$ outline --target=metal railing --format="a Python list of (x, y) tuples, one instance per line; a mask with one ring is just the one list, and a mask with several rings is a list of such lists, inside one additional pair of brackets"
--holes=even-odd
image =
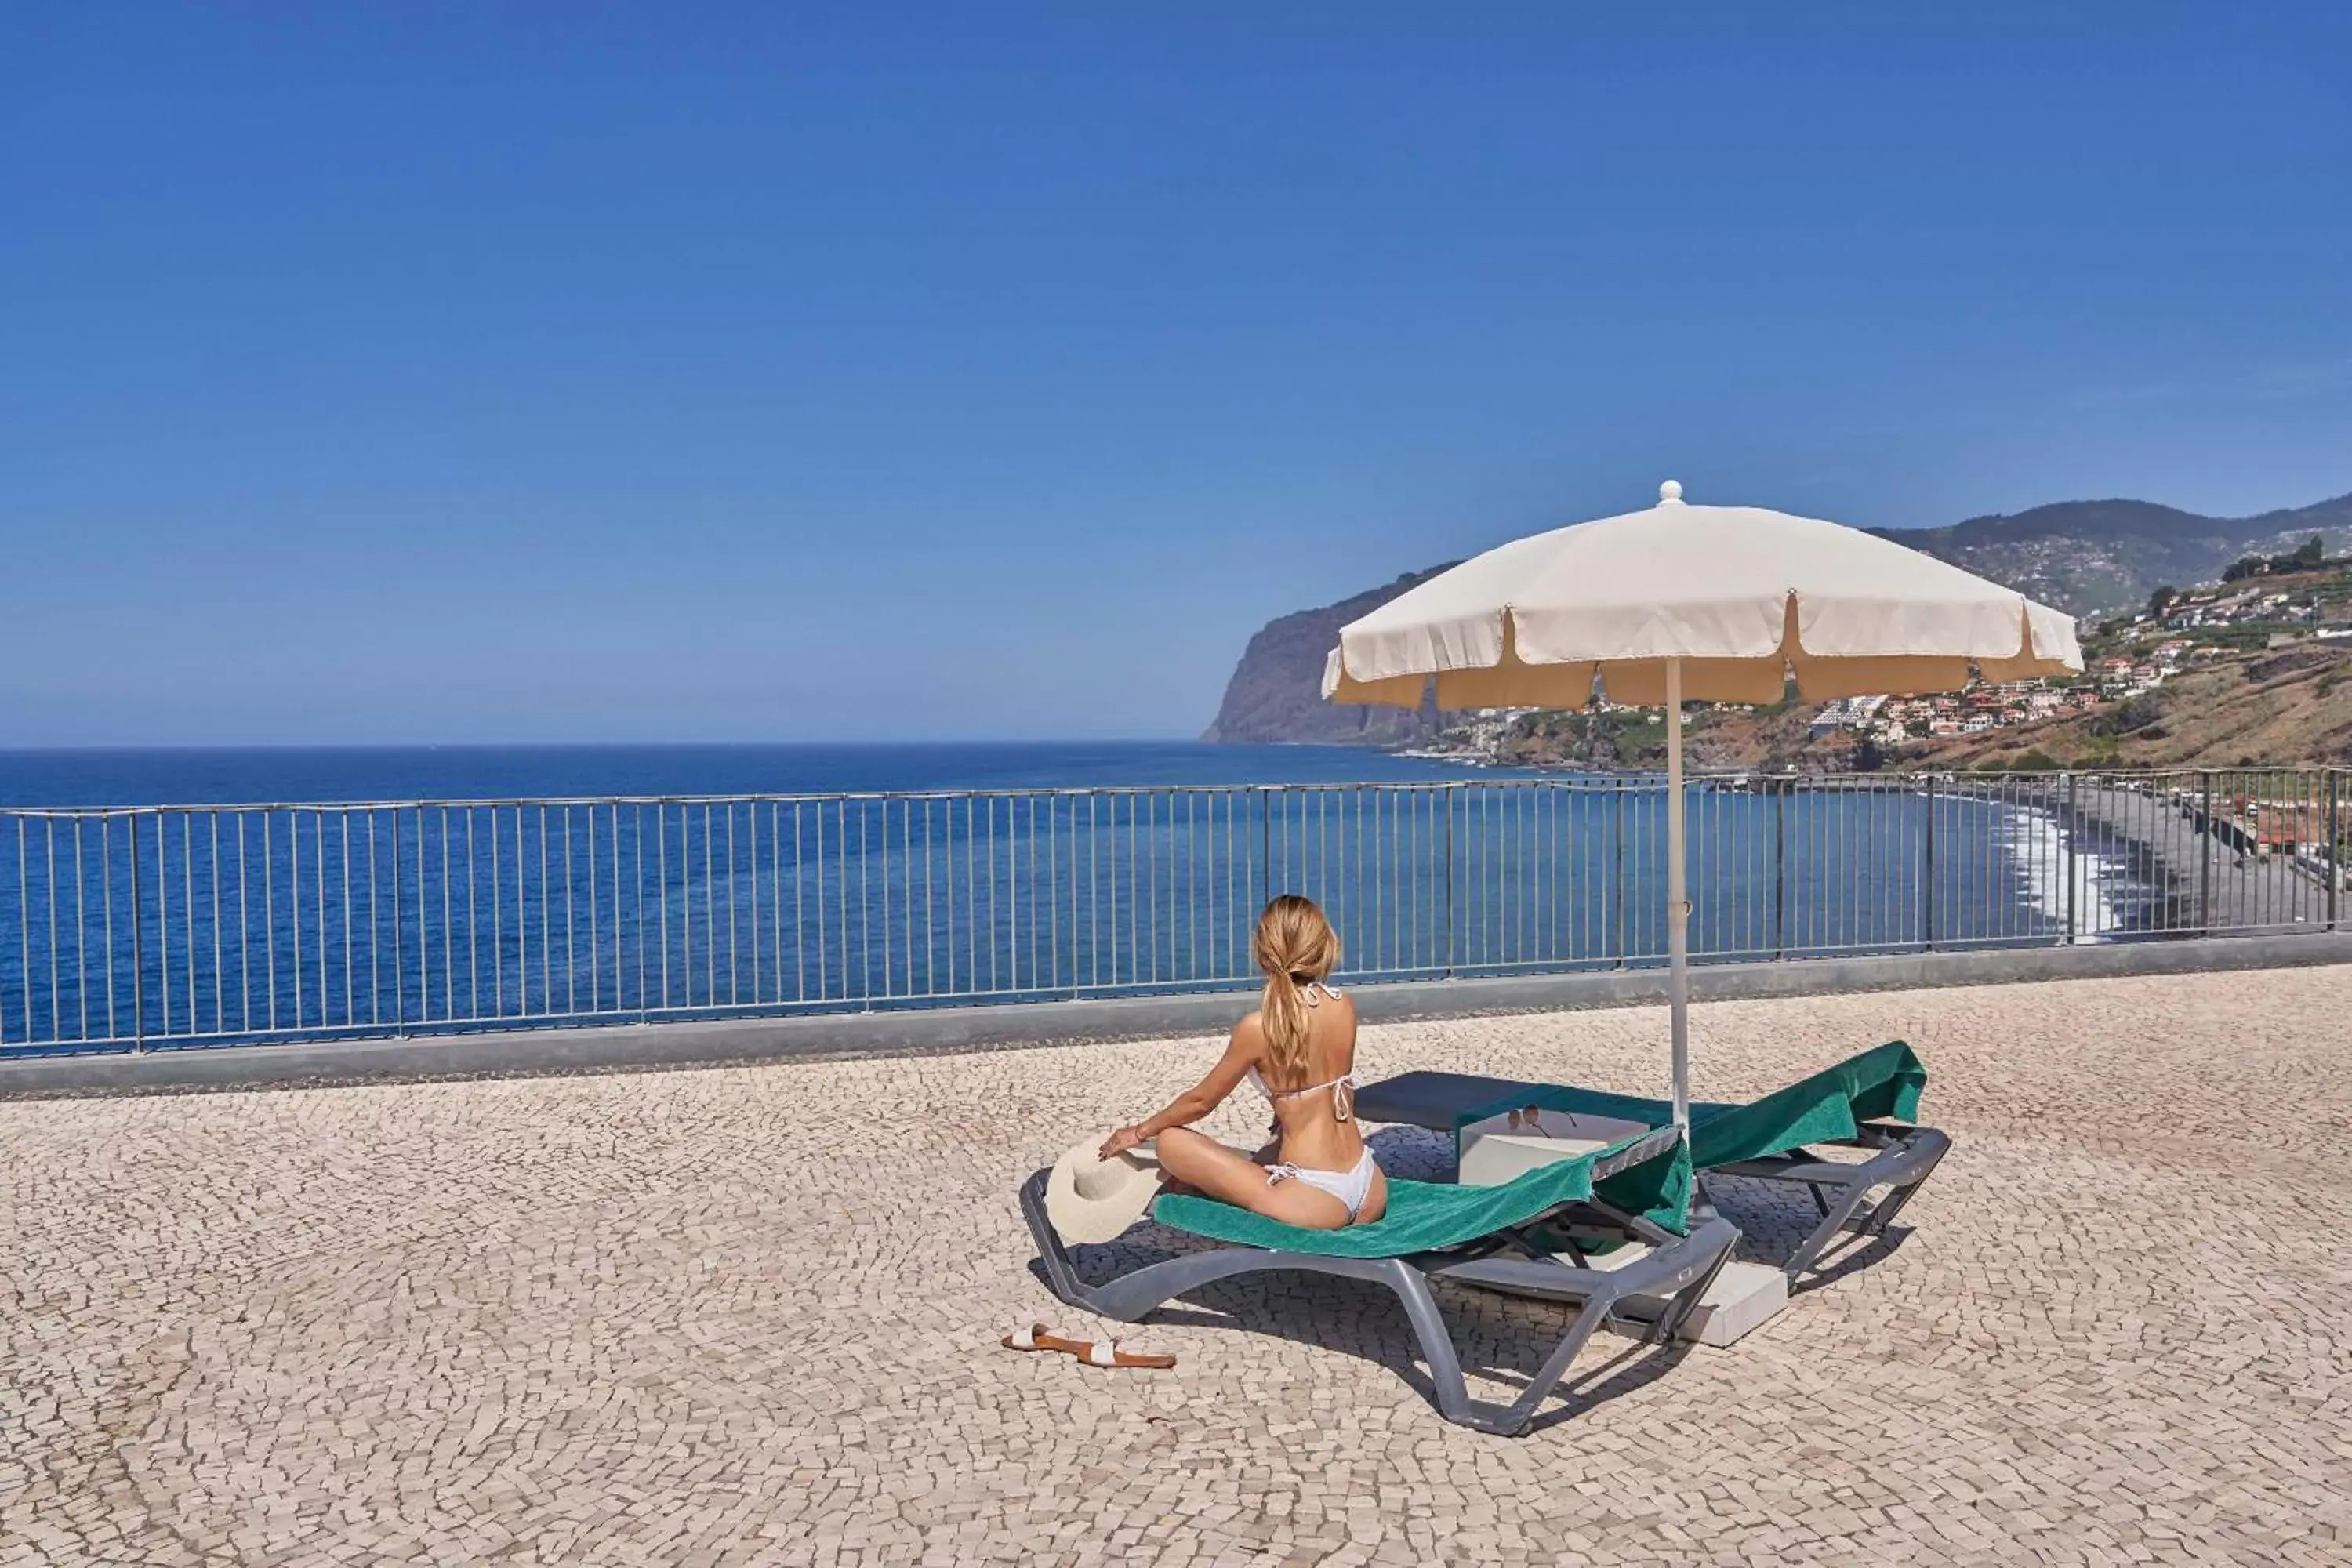
[[(1567, 776), (1452, 782), (812, 795), (0, 809), (0, 1052), (112, 1048), (1143, 993), (1250, 984), (1249, 925), (1272, 892), (1299, 890), (1322, 901), (1344, 937), (1350, 978), (1397, 979), (1655, 964), (1664, 958), (1664, 784), (1650, 777)], [(1715, 962), (2337, 927), (2348, 834), (2342, 769), (2168, 773), (1698, 777), (1687, 785), (1696, 958)]]

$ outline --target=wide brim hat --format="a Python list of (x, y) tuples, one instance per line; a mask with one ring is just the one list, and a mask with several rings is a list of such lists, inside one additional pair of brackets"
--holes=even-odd
[(1096, 1244), (1109, 1242), (1143, 1216), (1162, 1185), (1163, 1173), (1149, 1142), (1105, 1161), (1097, 1158), (1100, 1140), (1091, 1138), (1065, 1152), (1053, 1165), (1044, 1198), (1047, 1217), (1064, 1242)]

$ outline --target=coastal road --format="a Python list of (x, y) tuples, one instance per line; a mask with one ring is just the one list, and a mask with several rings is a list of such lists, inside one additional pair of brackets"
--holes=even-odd
[[(2082, 781), (2075, 784), (2072, 809), (2084, 826), (2137, 846), (2176, 901), (2168, 930), (2286, 930), (2326, 924), (2330, 910), (2325, 879), (2284, 853), (2263, 858), (2242, 849), (2252, 837), (2225, 813), (2229, 791), (2217, 784), (2215, 832), (2202, 830), (2200, 788), (2192, 781), (2175, 788), (2155, 784), (2138, 788)], [(2338, 914), (2352, 917), (2343, 894), (2337, 894)], [(2096, 842), (2084, 847), (2099, 853)]]

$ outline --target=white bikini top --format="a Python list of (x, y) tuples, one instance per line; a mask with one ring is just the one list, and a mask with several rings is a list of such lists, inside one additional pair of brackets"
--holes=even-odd
[[(1299, 1089), (1277, 1091), (1271, 1089), (1257, 1068), (1253, 1066), (1248, 1072), (1248, 1080), (1269, 1104), (1328, 1090), (1332, 1092), (1335, 1120), (1345, 1123), (1352, 1119), (1352, 1095), (1355, 1085), (1351, 1073), (1344, 1073), (1330, 1080)], [(1301, 988), (1309, 1008), (1319, 1005), (1324, 997), (1339, 997), (1339, 990), (1317, 981)]]

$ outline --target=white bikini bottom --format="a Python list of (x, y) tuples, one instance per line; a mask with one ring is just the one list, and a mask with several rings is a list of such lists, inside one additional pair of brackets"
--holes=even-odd
[(1334, 1172), (1307, 1168), (1286, 1163), (1268, 1167), (1267, 1180), (1269, 1187), (1286, 1179), (1295, 1179), (1339, 1199), (1347, 1206), (1349, 1221), (1354, 1222), (1369, 1195), (1370, 1184), (1378, 1168), (1370, 1149), (1365, 1148), (1355, 1165), (1346, 1172)]

